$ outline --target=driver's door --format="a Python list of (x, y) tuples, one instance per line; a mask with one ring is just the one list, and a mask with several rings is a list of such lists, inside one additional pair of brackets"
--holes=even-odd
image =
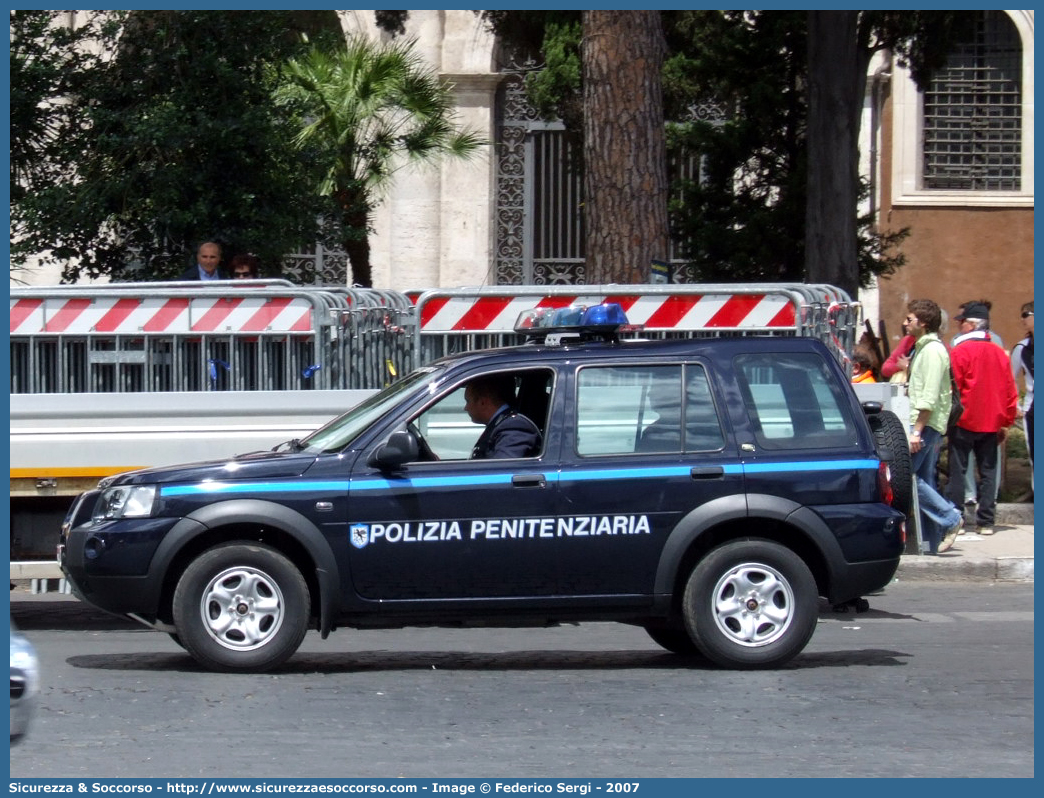
[[(472, 423), (464, 411), (463, 381), (448, 387), (422, 410), (399, 426), (417, 431), (439, 460), (420, 460), (388, 473), (367, 465), (367, 457), (360, 458), (352, 479), (349, 500), (349, 540), (352, 577), (358, 593), (366, 599), (387, 600), (502, 598), (553, 595), (558, 585), (554, 556), (554, 539), (548, 531), (553, 527), (557, 490), (546, 436), (538, 457), (503, 460), (469, 460), (470, 453), (483, 427)], [(547, 405), (553, 402), (551, 369), (529, 370), (519, 377), (531, 391), (535, 380), (545, 380)], [(547, 416), (535, 422), (544, 429)]]

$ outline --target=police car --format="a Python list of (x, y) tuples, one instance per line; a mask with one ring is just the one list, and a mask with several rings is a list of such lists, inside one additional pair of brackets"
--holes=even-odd
[[(325, 637), (338, 627), (393, 628), (412, 626), (544, 626), (563, 622), (614, 621), (643, 626), (655, 642), (677, 654), (701, 654), (724, 668), (778, 667), (800, 653), (814, 633), (820, 596), (835, 604), (856, 600), (890, 582), (904, 547), (904, 518), (889, 467), (909, 468), (900, 421), (878, 405), (860, 406), (844, 372), (825, 345), (811, 338), (749, 337), (655, 341), (624, 340), (618, 330), (627, 322), (617, 305), (525, 313), (517, 328), (533, 337), (517, 347), (460, 353), (418, 369), (302, 440), (221, 461), (135, 471), (109, 478), (74, 502), (62, 528), (60, 563), (78, 597), (112, 613), (125, 614), (168, 633), (198, 661), (212, 670), (246, 672), (267, 670), (292, 657), (309, 628)], [(528, 417), (540, 433), (532, 456), (479, 460), (471, 456), (482, 429), (465, 411), (465, 389), (478, 378), (506, 377), (515, 388), (510, 411)]]

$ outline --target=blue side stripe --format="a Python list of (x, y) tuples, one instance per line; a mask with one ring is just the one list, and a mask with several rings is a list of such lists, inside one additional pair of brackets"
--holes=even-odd
[(207, 482), (188, 485), (179, 485), (161, 488), (161, 495), (166, 496), (175, 496), (209, 494), (219, 493), (224, 494), (255, 493), (285, 493), (324, 492), (332, 490), (348, 491), (352, 483), (346, 480), (325, 480), (323, 481), (292, 482)]
[[(297, 493), (343, 491), (382, 491), (398, 489), (418, 489), (510, 484), (516, 472), (434, 477), (405, 478), (400, 480), (373, 478), (353, 480), (319, 480), (303, 482), (206, 482), (197, 484), (162, 487), (161, 494), (168, 497), (209, 494), (278, 493)], [(780, 473), (869, 470), (878, 469), (879, 461), (872, 459), (807, 462), (721, 463), (725, 475), (754, 475)], [(652, 479), (688, 476), (692, 468), (689, 464), (663, 467), (595, 469), (544, 474), (548, 483), (559, 483), (632, 479)]]
[[(678, 465), (680, 466), (639, 468), (607, 469), (600, 469), (563, 472), (560, 476), (560, 482), (576, 482), (598, 480), (640, 479), (671, 477), (688, 477), (694, 467), (690, 465)], [(742, 465), (737, 463), (721, 464), (725, 474), (732, 475), (740, 474), (744, 471)]]
[(855, 460), (785, 463), (752, 463), (744, 466), (744, 472), (748, 474), (779, 472), (786, 473), (798, 471), (819, 471), (877, 469), (879, 464), (879, 460), (865, 459)]
[[(395, 480), (388, 480), (377, 478), (356, 480), (351, 490), (361, 491), (386, 490), (405, 487), (418, 488), (450, 487), (490, 485), (503, 485), (510, 484), (515, 472), (509, 473), (446, 477), (429, 477)], [(555, 474), (549, 474), (545, 476), (548, 482), (552, 482), (558, 480)]]

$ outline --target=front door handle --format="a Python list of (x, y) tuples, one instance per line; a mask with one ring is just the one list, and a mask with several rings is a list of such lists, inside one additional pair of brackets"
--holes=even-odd
[(546, 487), (546, 480), (544, 474), (524, 474), (522, 475), (514, 475), (512, 478), (512, 485), (516, 487)]
[(724, 476), (724, 468), (721, 466), (712, 466), (708, 467), (695, 467), (691, 469), (690, 474), (692, 479), (702, 480), (718, 478)]

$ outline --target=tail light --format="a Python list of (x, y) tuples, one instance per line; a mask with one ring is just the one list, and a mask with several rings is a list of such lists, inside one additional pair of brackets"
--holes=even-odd
[(878, 481), (882, 501), (890, 505), (894, 504), (894, 493), (892, 489), (890, 468), (886, 462), (880, 461), (878, 471)]

